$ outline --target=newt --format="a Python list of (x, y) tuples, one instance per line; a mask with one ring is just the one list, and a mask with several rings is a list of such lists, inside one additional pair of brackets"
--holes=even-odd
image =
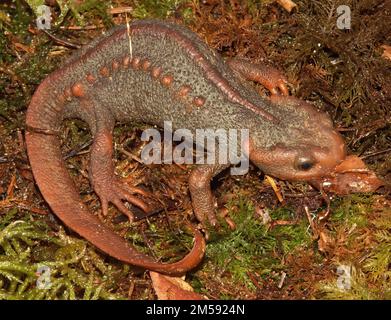
[[(86, 208), (62, 160), (59, 133), (63, 119), (78, 118), (86, 122), (93, 135), (89, 173), (91, 185), (100, 199), (103, 214), (107, 214), (109, 202), (114, 205), (132, 221), (134, 214), (124, 205), (125, 200), (147, 212), (151, 209), (148, 203), (135, 195), (143, 195), (143, 190), (126, 184), (115, 175), (113, 159), (113, 130), (116, 123), (137, 121), (159, 126), (163, 126), (164, 121), (171, 121), (174, 128), (186, 128), (193, 132), (198, 128), (249, 130), (249, 139), (244, 143), (247, 157), (264, 173), (281, 179), (307, 181), (320, 181), (346, 159), (346, 147), (341, 135), (334, 129), (330, 117), (308, 103), (288, 95), (286, 79), (273, 69), (242, 59), (225, 60), (208, 46), (195, 34), (183, 26), (155, 20), (134, 21), (129, 27), (123, 26), (116, 28), (82, 48), (67, 60), (63, 66), (46, 77), (33, 96), (27, 111), (25, 135), (29, 159), (35, 180), (44, 198), (54, 213), (69, 227), (104, 252), (117, 259), (130, 264), (169, 275), (182, 274), (198, 265), (204, 256), (205, 240), (201, 232), (196, 230), (193, 249), (180, 261), (168, 264), (157, 262), (150, 257), (138, 252), (122, 238), (105, 225)], [(218, 162), (214, 164), (197, 165), (189, 176), (189, 188), (195, 215), (199, 221), (213, 225), (217, 224), (213, 194), (210, 185), (212, 178), (232, 164)], [(248, 81), (262, 83), (272, 93), (271, 98), (262, 97)]]

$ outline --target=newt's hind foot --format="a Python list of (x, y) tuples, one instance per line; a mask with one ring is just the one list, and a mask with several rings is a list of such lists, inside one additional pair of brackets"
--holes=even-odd
[[(124, 214), (132, 221), (135, 219), (135, 215), (130, 209), (125, 206), (124, 201), (134, 205), (142, 210), (146, 214), (143, 216), (148, 216), (159, 211), (158, 206), (146, 202), (135, 196), (137, 194), (147, 198), (153, 198), (152, 195), (143, 189), (128, 185), (125, 181), (115, 175), (114, 171), (114, 167), (112, 159), (113, 154), (112, 127), (113, 124), (105, 120), (100, 124), (95, 135), (91, 151), (90, 171), (90, 180), (94, 190), (101, 200), (102, 210), (102, 215), (107, 216), (109, 203), (113, 204)], [(141, 214), (136, 214), (137, 219)]]
[[(108, 205), (111, 203), (116, 206), (119, 211), (127, 216), (131, 222), (137, 220), (141, 217), (149, 216), (158, 212), (162, 209), (155, 205), (150, 204), (143, 200), (135, 196), (135, 194), (150, 197), (151, 195), (144, 190), (136, 187), (132, 187), (128, 185), (118, 177), (114, 176), (112, 178), (104, 181), (95, 179), (93, 184), (95, 192), (96, 192), (100, 199), (102, 207), (102, 213), (105, 217), (108, 213)], [(139, 213), (135, 215), (131, 210), (126, 207), (123, 201), (126, 201), (141, 209), (144, 213), (140, 215)]]

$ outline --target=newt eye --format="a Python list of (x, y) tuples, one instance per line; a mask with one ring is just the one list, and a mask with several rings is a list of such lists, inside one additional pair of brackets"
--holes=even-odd
[(301, 171), (307, 171), (311, 169), (314, 166), (315, 162), (312, 158), (308, 157), (298, 157), (295, 162), (295, 168)]

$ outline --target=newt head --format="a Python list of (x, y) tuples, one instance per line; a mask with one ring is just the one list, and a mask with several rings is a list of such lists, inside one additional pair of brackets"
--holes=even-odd
[[(345, 143), (342, 137), (333, 126), (331, 119), (327, 114), (319, 112), (309, 103), (293, 97), (279, 97), (271, 99), (277, 102), (276, 107), (280, 115), (280, 123), (276, 129), (277, 133), (270, 135), (276, 138), (265, 147), (265, 141), (259, 141), (259, 135), (254, 140), (251, 136), (248, 145), (249, 159), (266, 174), (285, 180), (296, 181), (307, 181), (317, 188), (327, 190), (335, 193), (344, 194), (352, 192), (366, 192), (376, 190), (381, 184), (380, 180), (366, 168), (362, 161), (356, 161), (357, 157), (347, 156)], [(360, 171), (359, 176), (356, 170)]]

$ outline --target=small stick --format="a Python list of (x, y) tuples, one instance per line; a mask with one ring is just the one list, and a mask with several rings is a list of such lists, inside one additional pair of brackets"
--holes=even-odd
[(134, 291), (135, 285), (134, 280), (132, 280), (130, 284), (130, 286), (128, 292), (128, 299), (130, 299)]
[(125, 13), (126, 20), (127, 32), (128, 37), (129, 41), (129, 51), (130, 59), (134, 58), (133, 57), (132, 41), (131, 36), (131, 31), (129, 22), (128, 17), (129, 16)]
[(287, 275), (285, 272), (282, 272), (282, 275), (280, 281), (278, 285), (278, 288), (281, 289), (284, 283), (285, 279)]
[(16, 183), (16, 175), (14, 174), (11, 179), (11, 180), (7, 189), (6, 195), (6, 199), (10, 198), (10, 197), (12, 198), (14, 190)]
[(179, 164), (175, 162), (173, 163), (183, 171), (186, 171), (187, 170), (185, 166), (181, 164)]
[(133, 9), (132, 7), (118, 7), (116, 8), (112, 8), (108, 9), (108, 13), (113, 15), (117, 14), (126, 13), (130, 13), (134, 10)]
[(27, 202), (16, 200), (6, 200), (8, 199), (0, 201), (0, 208), (8, 208), (15, 207), (15, 206), (20, 209), (30, 211), (37, 214), (43, 215), (47, 215), (49, 213), (46, 211), (38, 208), (32, 207), (30, 206), (32, 205), (25, 203)]
[(318, 215), (318, 221), (326, 220), (328, 217), (330, 213), (330, 206), (331, 202), (330, 198), (324, 191), (322, 187), (321, 187), (319, 191), (320, 191), (321, 195), (326, 203), (327, 205), (326, 211), (319, 214)]
[(66, 160), (72, 157), (87, 153), (90, 151), (86, 150), (83, 149), (85, 149), (92, 145), (92, 139), (89, 140), (83, 144), (80, 145), (66, 154), (63, 158), (65, 160)]
[(265, 175), (266, 178), (269, 183), (273, 189), (279, 201), (279, 202), (283, 202), (284, 201), (279, 189), (278, 188), (273, 178), (267, 175)]
[(313, 237), (315, 238), (318, 237), (318, 232), (315, 225), (313, 218), (312, 218), (308, 208), (307, 206), (304, 206), (304, 210), (305, 212), (310, 225), (310, 227), (313, 233)]
[(365, 159), (368, 158), (382, 154), (386, 153), (391, 152), (391, 148), (389, 148), (387, 149), (375, 152), (365, 155), (361, 156), (361, 159)]
[(60, 29), (67, 30), (73, 30), (77, 31), (84, 30), (92, 30), (104, 28), (104, 27), (103, 23), (102, 25), (93, 25), (81, 27), (82, 26), (60, 26)]
[(126, 151), (124, 148), (120, 147), (118, 147), (117, 150), (124, 154), (133, 160), (134, 160), (142, 164), (143, 164), (143, 163), (142, 159), (138, 157), (130, 152)]
[(42, 30), (43, 32), (56, 43), (61, 45), (65, 47), (68, 47), (73, 49), (77, 49), (81, 48), (81, 46), (67, 41), (59, 38), (55, 36), (49, 32), (43, 29)]
[(254, 276), (253, 274), (248, 271), (247, 274), (250, 279), (255, 286), (260, 290), (264, 289), (262, 287)]
[(274, 227), (278, 225), (278, 226), (295, 225), (297, 224), (297, 221), (281, 220), (275, 220), (271, 222), (271, 227)]

